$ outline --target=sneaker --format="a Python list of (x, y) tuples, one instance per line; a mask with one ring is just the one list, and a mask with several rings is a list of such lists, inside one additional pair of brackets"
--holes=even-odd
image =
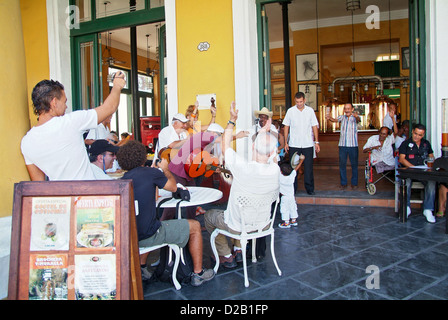
[(296, 219), (292, 219), (290, 222), (290, 225), (293, 226), (298, 226), (298, 223)]
[(284, 229), (288, 229), (290, 228), (290, 224), (289, 221), (284, 221), (278, 225), (278, 227)]
[(411, 214), (411, 209), (408, 205), (407, 210), (407, 216), (408, 218)]
[(225, 268), (230, 269), (237, 267), (237, 264), (233, 255), (228, 258), (227, 258), (223, 256), (219, 256), (220, 264), (222, 266)]
[(209, 281), (213, 279), (215, 275), (215, 273), (213, 269), (205, 269), (199, 274), (197, 274), (193, 272), (191, 275), (191, 285), (195, 287), (202, 285), (202, 283)]
[(235, 250), (233, 255), (234, 255), (236, 263), (240, 263), (243, 262), (242, 251), (241, 249), (237, 249), (239, 250)]
[(141, 267), (142, 282), (143, 281), (147, 281), (151, 279), (153, 274), (145, 267)]
[(426, 220), (430, 223), (435, 223), (436, 221), (435, 217), (433, 215), (432, 211), (427, 209), (426, 208), (423, 212), (423, 214), (426, 218)]

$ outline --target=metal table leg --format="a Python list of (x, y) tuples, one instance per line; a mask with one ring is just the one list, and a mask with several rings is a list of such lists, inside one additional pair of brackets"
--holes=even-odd
[(402, 179), (399, 181), (401, 181), (400, 188), (401, 200), (400, 209), (401, 207), (400, 214), (400, 218), (399, 216), (400, 222), (405, 223), (407, 222), (407, 196), (406, 179)]

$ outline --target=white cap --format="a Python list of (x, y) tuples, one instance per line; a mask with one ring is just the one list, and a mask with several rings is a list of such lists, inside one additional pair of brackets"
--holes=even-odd
[(173, 122), (177, 120), (183, 123), (187, 123), (188, 121), (188, 120), (183, 114), (177, 113), (179, 114), (174, 115), (173, 120)]
[(212, 132), (214, 132), (222, 134), (224, 133), (224, 130), (219, 124), (213, 123), (208, 127), (207, 131)]

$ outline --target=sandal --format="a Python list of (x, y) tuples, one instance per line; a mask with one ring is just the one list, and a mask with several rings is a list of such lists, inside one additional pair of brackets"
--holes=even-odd
[(445, 213), (440, 211), (436, 213), (436, 217), (441, 218), (443, 218), (445, 215)]

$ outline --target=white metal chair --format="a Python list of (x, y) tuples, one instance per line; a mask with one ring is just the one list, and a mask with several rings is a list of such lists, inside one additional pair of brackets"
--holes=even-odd
[[(278, 191), (274, 193), (266, 195), (240, 195), (236, 198), (241, 214), (242, 231), (240, 235), (233, 234), (224, 230), (219, 229), (215, 229), (210, 238), (211, 245), (215, 258), (216, 264), (214, 268), (215, 273), (217, 273), (219, 266), (219, 256), (216, 247), (215, 240), (218, 235), (222, 234), (228, 237), (242, 241), (241, 242), (243, 263), (245, 282), (245, 287), (249, 287), (249, 282), (247, 273), (246, 250), (246, 246), (249, 240), (252, 240), (252, 262), (257, 263), (255, 239), (271, 235), (271, 253), (274, 264), (280, 277), (282, 274), (276, 260), (274, 248), (274, 222), (278, 204), (279, 202), (279, 195)], [(258, 210), (260, 217), (263, 216), (265, 217), (262, 229), (252, 231), (250, 223), (244, 220), (244, 213), (248, 208), (254, 208)], [(274, 212), (271, 214), (272, 203), (276, 202)], [(269, 228), (265, 229), (267, 225)]]
[[(172, 280), (176, 290), (180, 290), (181, 286), (177, 279), (176, 274), (177, 276), (177, 270), (180, 262), (181, 256), (181, 250), (178, 245), (165, 243), (157, 246), (147, 247), (140, 247), (139, 250), (139, 254), (142, 255), (152, 251), (154, 251), (167, 246), (171, 249), (169, 252), (169, 261), (173, 260), (172, 259), (172, 252), (174, 252), (175, 258), (172, 275)], [(138, 202), (136, 199), (135, 204), (135, 208), (136, 216), (139, 216)]]

